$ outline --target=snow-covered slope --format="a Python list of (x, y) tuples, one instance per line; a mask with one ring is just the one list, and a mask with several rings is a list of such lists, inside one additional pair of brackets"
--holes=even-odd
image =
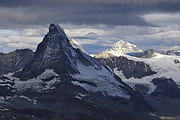
[(88, 54), (86, 50), (82, 47), (83, 46), (79, 44), (75, 39), (71, 38), (69, 39), (70, 43), (74, 48), (79, 49), (83, 52), (87, 54)]
[(174, 82), (180, 83), (180, 73), (179, 75), (180, 71), (180, 65), (179, 63), (175, 63), (175, 61), (180, 61), (180, 57), (178, 56), (172, 56), (168, 55), (156, 54), (156, 56), (148, 59), (139, 58), (128, 56), (126, 56), (128, 59), (136, 61), (141, 61), (149, 65), (152, 69), (153, 70), (157, 72), (158, 73), (151, 76), (147, 76), (147, 77), (140, 80), (137, 80), (137, 82), (139, 81), (143, 82), (143, 81), (145, 82), (149, 80), (150, 78), (150, 80), (155, 77), (160, 77), (165, 76), (169, 78), (171, 78), (176, 81)]

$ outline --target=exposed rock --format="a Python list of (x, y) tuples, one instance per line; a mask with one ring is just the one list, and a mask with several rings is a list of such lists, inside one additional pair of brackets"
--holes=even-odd
[(133, 88), (137, 91), (144, 95), (145, 96), (146, 96), (149, 90), (149, 87), (145, 84), (136, 84), (136, 86), (135, 84)]
[(0, 96), (6, 97), (9, 96), (13, 96), (16, 90), (14, 87), (14, 83), (15, 85), (14, 81), (9, 79), (9, 78), (3, 76), (1, 77), (0, 78)]
[(32, 51), (28, 49), (22, 49), (20, 50), (16, 50), (12, 52), (8, 53), (0, 53), (0, 76), (1, 76), (8, 73), (12, 73), (17, 71), (21, 69), (28, 63), (33, 59), (34, 55), (33, 51)]
[(151, 81), (154, 85), (158, 86), (157, 87), (153, 93), (150, 95), (155, 96), (166, 96), (172, 98), (176, 98), (180, 97), (180, 89), (177, 85), (173, 80), (174, 79), (162, 77), (160, 78), (155, 78)]
[(128, 78), (134, 77), (135, 78), (143, 78), (141, 77), (152, 75), (157, 73), (153, 71), (152, 71), (149, 65), (145, 64), (144, 62), (140, 62), (127, 59), (126, 57), (121, 56), (119, 57), (102, 58), (99, 58), (100, 61), (111, 68), (112, 69), (117, 69), (118, 71), (122, 71), (125, 77)]
[(180, 63), (180, 61), (178, 59), (174, 59), (174, 63), (176, 64)]

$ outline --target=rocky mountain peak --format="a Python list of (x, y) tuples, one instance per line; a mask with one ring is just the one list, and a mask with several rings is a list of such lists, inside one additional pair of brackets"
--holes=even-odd
[(48, 35), (56, 35), (61, 36), (65, 38), (68, 38), (62, 27), (58, 26), (60, 25), (50, 24), (49, 28), (49, 32)]
[(59, 25), (51, 24), (49, 27), (49, 32), (44, 36), (43, 41), (39, 44), (35, 53), (34, 59), (23, 68), (22, 71), (15, 73), (14, 76), (23, 79), (29, 79), (37, 76), (41, 74), (48, 69), (52, 69), (57, 73), (60, 75), (69, 74), (77, 74), (81, 72), (77, 69), (78, 64), (81, 64), (87, 66), (93, 65), (96, 69), (101, 69), (101, 64), (86, 54), (85, 54), (77, 48), (74, 48), (71, 44), (69, 39), (64, 31)]
[(55, 33), (58, 32), (58, 31), (55, 25), (54, 24), (50, 24), (49, 29), (50, 34), (51, 33)]
[(70, 73), (74, 74), (79, 72), (73, 67), (76, 63), (75, 57), (77, 57), (76, 53), (74, 49), (70, 43), (68, 38), (64, 31), (59, 25), (51, 24), (49, 27), (49, 32), (47, 33), (43, 39), (43, 40), (38, 46), (35, 53), (34, 59), (23, 68), (22, 71), (15, 73), (14, 76), (25, 79), (33, 78), (33, 77), (37, 76), (42, 73), (47, 69), (54, 69), (57, 73), (62, 74)]

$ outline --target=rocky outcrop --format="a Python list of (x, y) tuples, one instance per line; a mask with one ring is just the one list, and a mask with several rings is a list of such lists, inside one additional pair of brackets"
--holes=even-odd
[(154, 85), (158, 86), (157, 87), (153, 93), (152, 92), (151, 96), (164, 96), (172, 98), (179, 98), (180, 96), (180, 89), (177, 84), (172, 80), (174, 79), (163, 77), (159, 78), (155, 78), (151, 81)]
[(28, 49), (23, 49), (19, 50), (16, 50), (12, 52), (8, 53), (0, 53), (0, 76), (4, 75), (2, 74), (12, 73), (17, 71), (21, 69), (28, 63), (33, 59), (34, 55), (33, 51)]
[(1, 77), (0, 78), (0, 96), (5, 97), (9, 96), (13, 96), (16, 90), (14, 87), (15, 84), (13, 80), (11, 80), (8, 78), (3, 76)]
[(121, 56), (119, 57), (102, 58), (99, 58), (100, 61), (111, 68), (111, 69), (115, 69), (119, 71), (123, 71), (122, 72), (126, 78), (132, 78), (130, 77), (139, 78), (143, 78), (141, 77), (152, 75), (157, 73), (153, 71), (152, 71), (151, 67), (143, 62), (135, 61), (127, 59), (126, 57)]
[(176, 64), (180, 63), (180, 60), (176, 59), (174, 59), (174, 63)]

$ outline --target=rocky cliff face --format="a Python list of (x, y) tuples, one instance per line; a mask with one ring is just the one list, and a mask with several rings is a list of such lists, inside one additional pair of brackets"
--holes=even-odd
[(173, 98), (179, 98), (180, 96), (180, 89), (176, 83), (175, 83), (173, 79), (164, 77), (160, 77), (162, 78), (154, 78), (151, 82), (155, 85), (157, 86), (155, 90), (151, 95), (154, 96), (163, 96)]
[(22, 49), (20, 50), (16, 50), (12, 52), (8, 53), (4, 54), (6, 53), (0, 53), (0, 76), (4, 75), (2, 74), (12, 73), (17, 71), (21, 69), (28, 63), (32, 60), (34, 56), (34, 52), (28, 49)]
[(117, 57), (103, 58), (99, 58), (100, 61), (111, 68), (111, 69), (115, 69), (119, 71), (123, 71), (122, 72), (127, 79), (132, 77), (136, 78), (140, 78), (151, 75), (155, 74), (157, 72), (152, 71), (149, 65), (148, 65), (143, 62), (135, 61), (127, 59), (126, 57), (120, 56), (121, 57)]
[[(5, 102), (4, 108), (9, 109), (5, 112), (3, 114), (12, 118), (21, 119), (39, 120), (45, 119), (52, 120), (62, 119), (63, 120), (89, 120), (127, 120), (147, 120), (158, 119), (149, 115), (149, 112), (153, 112), (155, 111), (145, 100), (139, 92), (134, 91), (131, 87), (126, 84), (109, 69), (98, 60), (82, 52), (71, 45), (68, 38), (61, 27), (57, 25), (51, 24), (49, 28), (49, 32), (45, 36), (42, 42), (39, 44), (32, 61), (27, 64), (21, 71), (17, 72), (12, 76), (8, 76), (5, 78), (1, 78), (0, 81), (8, 81), (12, 82), (11, 87), (15, 90), (10, 94), (4, 94), (4, 102)], [(15, 108), (17, 112), (14, 112)], [(5, 120), (9, 120), (6, 117)], [(13, 115), (9, 113), (14, 113)]]

